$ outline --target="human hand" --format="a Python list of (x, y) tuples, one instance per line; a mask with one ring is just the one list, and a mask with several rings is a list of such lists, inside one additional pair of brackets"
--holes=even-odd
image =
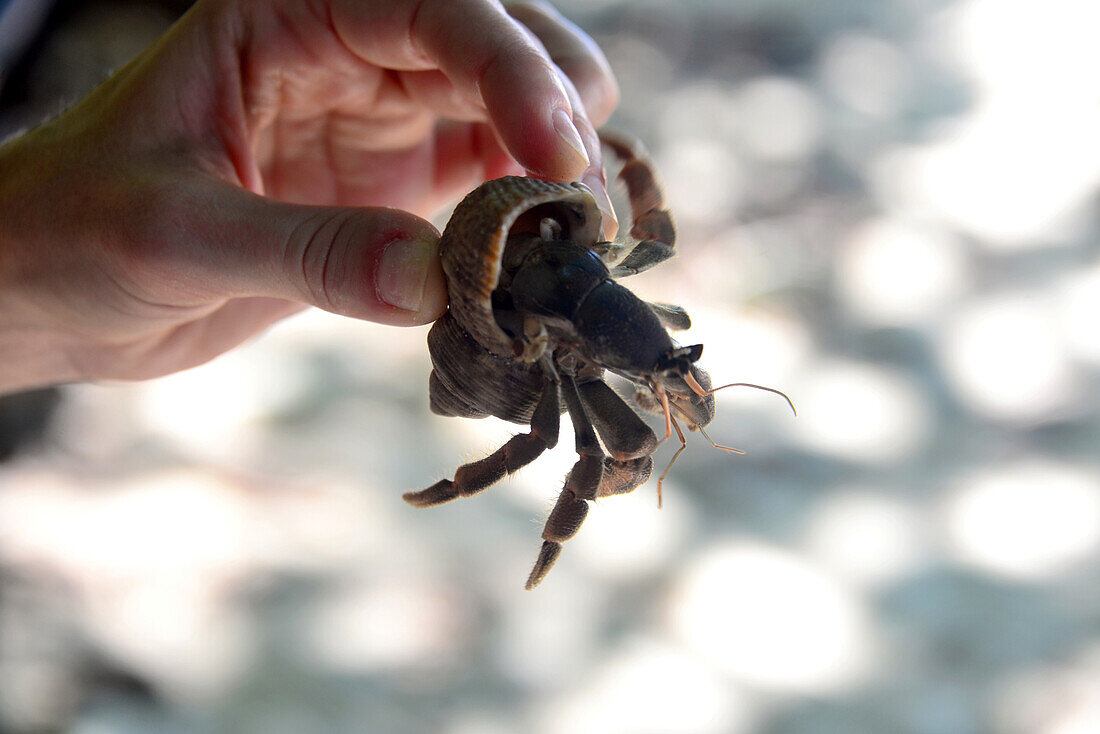
[(0, 392), (62, 381), (102, 378), (142, 379), (201, 364), (306, 304), (353, 317), (400, 325), (427, 323), (442, 314), (447, 297), (436, 251), (438, 232), (421, 218), (485, 179), (522, 171), (553, 180), (584, 180), (609, 212), (595, 127), (607, 119), (618, 98), (607, 62), (591, 39), (545, 4), (522, 4), (505, 11), (493, 0), (290, 0), (260, 3), (243, 0), (200, 0), (169, 32), (64, 115), (0, 146)]

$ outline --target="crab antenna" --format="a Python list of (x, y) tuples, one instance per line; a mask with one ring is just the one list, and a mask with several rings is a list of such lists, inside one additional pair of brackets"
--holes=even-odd
[(707, 390), (704, 390), (695, 378), (689, 372), (684, 375), (684, 380), (693, 391), (700, 396), (710, 395), (719, 391), (730, 387), (741, 386), (757, 389), (773, 393), (783, 397), (791, 408), (795, 416), (797, 416), (797, 411), (792, 401), (787, 394), (777, 389), (756, 384), (743, 382), (731, 383)]
[(664, 471), (659, 477), (657, 485), (657, 489), (658, 509), (661, 509), (663, 504), (663, 494), (662, 489), (664, 480), (669, 473), (674, 463), (679, 456), (686, 448), (686, 440), (682, 430), (676, 420), (669, 415), (671, 425), (675, 427), (681, 446), (675, 453)]

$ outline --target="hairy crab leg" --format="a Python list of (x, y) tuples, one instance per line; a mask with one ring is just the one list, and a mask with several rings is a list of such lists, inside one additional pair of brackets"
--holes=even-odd
[(612, 277), (618, 279), (643, 272), (669, 259), (675, 254), (673, 245), (653, 240), (646, 240), (639, 243), (634, 247), (623, 261), (610, 270)]
[(646, 303), (666, 328), (676, 330), (685, 330), (691, 328), (691, 320), (685, 309), (677, 305), (652, 302)]
[(636, 245), (618, 266), (612, 269), (612, 277), (619, 278), (642, 272), (674, 256), (675, 230), (653, 167), (648, 155), (637, 141), (604, 129), (600, 134), (601, 141), (624, 163), (617, 176), (626, 186), (632, 216), (631, 237), (637, 241)]
[(485, 489), (499, 481), (505, 476), (532, 462), (548, 448), (553, 448), (557, 443), (560, 423), (559, 402), (559, 385), (552, 380), (547, 379), (530, 423), (531, 429), (529, 433), (515, 435), (502, 447), (486, 458), (463, 465), (456, 471), (454, 480), (443, 479), (425, 490), (405, 493), (402, 498), (410, 504), (419, 507), (429, 507), (449, 501), (461, 496), (469, 496)]
[(588, 502), (597, 498), (603, 476), (605, 455), (599, 443), (595, 429), (585, 410), (574, 380), (568, 376), (563, 376), (563, 396), (575, 430), (576, 448), (579, 458), (570, 471), (558, 499), (545, 524), (542, 536), (544, 541), (525, 586), (527, 590), (533, 589), (543, 580), (560, 554), (563, 543), (573, 537), (578, 531), (588, 512)]
[(659, 444), (655, 434), (645, 421), (625, 402), (623, 398), (601, 379), (590, 379), (577, 384), (579, 396), (587, 414), (611, 457), (604, 459), (604, 473), (597, 495), (601, 497), (631, 492), (647, 480), (652, 472), (652, 454)]
[(637, 140), (629, 140), (610, 131), (602, 131), (601, 139), (623, 163), (617, 177), (626, 185), (633, 220), (630, 235), (640, 241), (653, 241), (664, 244), (670, 249), (675, 245), (675, 230), (653, 167), (646, 152)]
[(652, 456), (644, 456), (636, 459), (621, 461), (610, 458), (605, 459), (603, 476), (598, 492), (598, 497), (605, 497), (632, 492), (647, 481), (651, 477), (653, 464)]
[(577, 384), (580, 399), (591, 421), (612, 457), (620, 461), (629, 460), (652, 454), (659, 443), (653, 431), (623, 399), (602, 380), (591, 379)]

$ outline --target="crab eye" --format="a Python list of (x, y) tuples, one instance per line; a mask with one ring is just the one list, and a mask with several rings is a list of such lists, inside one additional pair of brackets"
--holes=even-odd
[(666, 387), (672, 382), (683, 379), (683, 367), (677, 362), (670, 362), (662, 359), (653, 371), (659, 378), (658, 382), (666, 386)]

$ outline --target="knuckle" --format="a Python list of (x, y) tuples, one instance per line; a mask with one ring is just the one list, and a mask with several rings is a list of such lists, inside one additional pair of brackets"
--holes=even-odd
[(556, 76), (555, 67), (545, 53), (533, 40), (526, 37), (519, 37), (502, 43), (488, 56), (484, 60), (475, 72), (476, 86), (483, 91), (502, 78), (519, 78), (538, 79), (540, 74), (549, 77)]
[(347, 309), (350, 300), (346, 285), (354, 285), (358, 279), (347, 277), (347, 273), (355, 271), (353, 260), (357, 255), (354, 246), (355, 212), (340, 210), (321, 210), (298, 223), (291, 231), (285, 251), (284, 266), (291, 282), (297, 282), (304, 298), (310, 303), (329, 311), (342, 312)]

